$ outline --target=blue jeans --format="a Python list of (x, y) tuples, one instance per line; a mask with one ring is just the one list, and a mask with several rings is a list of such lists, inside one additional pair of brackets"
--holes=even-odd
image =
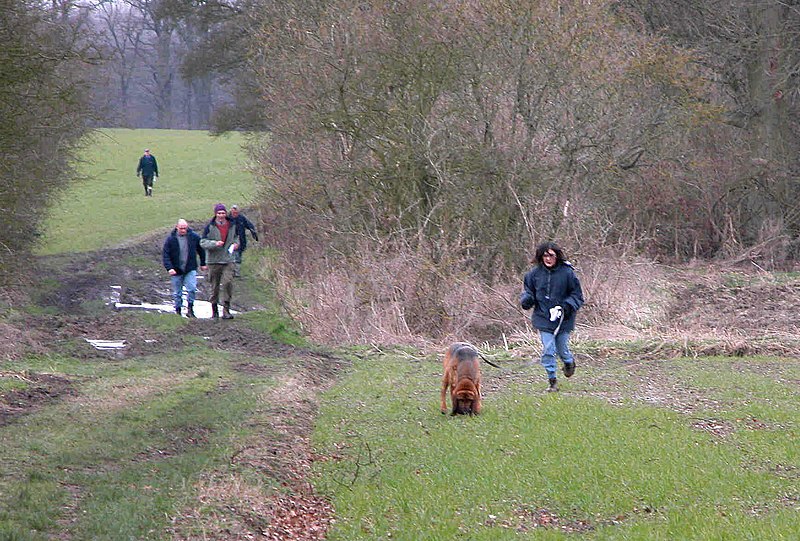
[(566, 365), (574, 362), (574, 355), (569, 351), (568, 343), (570, 332), (560, 332), (555, 336), (550, 332), (540, 330), (539, 333), (543, 348), (541, 363), (545, 369), (549, 378), (556, 378), (557, 370), (556, 353)]
[(193, 304), (196, 298), (197, 286), (197, 270), (193, 270), (181, 275), (171, 276), (172, 293), (174, 304), (176, 310), (182, 306), (182, 295), (184, 286), (187, 292), (187, 300), (188, 304)]

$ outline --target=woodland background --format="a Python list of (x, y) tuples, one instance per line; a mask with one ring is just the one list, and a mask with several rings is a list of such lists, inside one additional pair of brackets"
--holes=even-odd
[(798, 178), (800, 38), (800, 1), (742, 0), (381, 1), (247, 0), (236, 2), (162, 0), (99, 2), (0, 0), (0, 195), (0, 266), (6, 284), (34, 247), (45, 214), (66, 184), (75, 180), (73, 165), (92, 156), (84, 136), (96, 127), (183, 128), (246, 132), (253, 173), (262, 188), (256, 205), (265, 242), (278, 250), (272, 274), (287, 307), (317, 338), (360, 342), (410, 336), (496, 336), (516, 314), (516, 291), (534, 245), (546, 239), (559, 240), (579, 270), (587, 293), (586, 321), (632, 320), (658, 321), (642, 308), (662, 266), (741, 263), (764, 270), (792, 270), (800, 256)]

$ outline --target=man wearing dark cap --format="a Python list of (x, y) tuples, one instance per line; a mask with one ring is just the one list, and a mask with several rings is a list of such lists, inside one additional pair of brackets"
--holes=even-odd
[(234, 253), (235, 258), (234, 267), (234, 277), (240, 277), (242, 257), (247, 247), (247, 237), (246, 232), (249, 230), (254, 240), (258, 242), (258, 237), (255, 226), (240, 211), (238, 205), (234, 204), (230, 209), (229, 218), (233, 221), (237, 222), (242, 232), (242, 243), (239, 250)]
[(136, 171), (137, 177), (141, 175), (146, 196), (152, 196), (154, 177), (158, 177), (159, 175), (157, 162), (155, 156), (151, 155), (150, 150), (145, 148), (144, 154), (140, 159)]
[(229, 219), (225, 205), (219, 203), (214, 206), (214, 216), (204, 229), (200, 244), (206, 252), (206, 263), (209, 269), (209, 278), (212, 290), (210, 301), (212, 305), (212, 318), (219, 318), (218, 306), (221, 291), (223, 307), (222, 319), (233, 319), (230, 309), (233, 290), (233, 276), (235, 253), (242, 245), (243, 230), (238, 223)]

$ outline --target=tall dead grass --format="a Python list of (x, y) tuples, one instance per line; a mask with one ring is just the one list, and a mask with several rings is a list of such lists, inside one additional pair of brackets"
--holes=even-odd
[[(301, 280), (288, 265), (278, 264), (272, 277), (284, 306), (313, 341), (332, 344), (417, 344), (463, 340), (498, 345), (523, 339), (530, 330), (529, 314), (519, 308), (518, 297), (522, 287), (522, 274), (501, 276), (491, 283), (457, 264), (436, 265), (423, 254), (397, 251), (389, 255), (365, 251), (360, 259), (353, 259), (320, 269), (313, 283)], [(579, 316), (580, 327), (646, 329), (664, 317), (664, 307), (670, 291), (664, 272), (651, 263), (626, 260), (616, 257), (588, 257), (574, 264), (582, 282), (586, 303)]]

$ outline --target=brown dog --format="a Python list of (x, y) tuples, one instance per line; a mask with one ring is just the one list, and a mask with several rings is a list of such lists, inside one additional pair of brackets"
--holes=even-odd
[(452, 406), (451, 415), (464, 414), (479, 414), (481, 409), (481, 375), (478, 352), (471, 345), (463, 343), (453, 343), (446, 352), (443, 363), (444, 370), (441, 391), (441, 413), (445, 414), (447, 410), (446, 393), (449, 386)]

